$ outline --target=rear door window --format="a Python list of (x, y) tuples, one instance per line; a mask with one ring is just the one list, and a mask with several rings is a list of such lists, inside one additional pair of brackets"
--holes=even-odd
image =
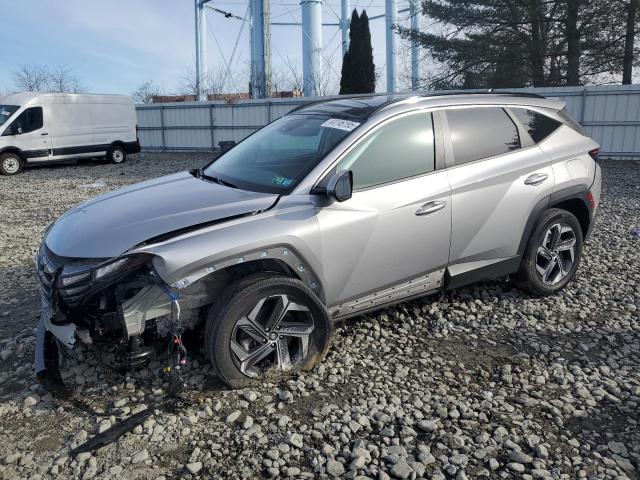
[(521, 145), (518, 131), (515, 124), (503, 109), (499, 107), (478, 107), (446, 110), (446, 112), (456, 165), (462, 164), (507, 153), (519, 149)]
[(417, 112), (392, 120), (366, 136), (340, 163), (338, 170), (351, 170), (353, 174), (354, 189), (363, 189), (427, 173), (433, 171), (435, 167), (435, 151), (433, 122), (431, 113)]
[(535, 143), (539, 143), (550, 135), (561, 126), (562, 123), (538, 112), (523, 108), (512, 108), (511, 110), (527, 131)]
[(20, 134), (25, 134), (39, 129), (43, 127), (43, 114), (42, 107), (32, 107), (25, 110), (14, 120), (15, 130)]

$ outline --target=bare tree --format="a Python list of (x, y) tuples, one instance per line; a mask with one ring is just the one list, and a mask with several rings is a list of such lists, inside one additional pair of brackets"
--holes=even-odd
[(285, 80), (284, 84), (286, 89), (294, 91), (302, 91), (304, 84), (303, 80), (303, 76), (299, 69), (297, 64), (291, 60), (288, 56), (285, 61), (286, 69)]
[(73, 93), (79, 93), (85, 91), (86, 89), (72, 69), (64, 66), (58, 66), (52, 69), (43, 65), (22, 65), (12, 73), (12, 80), (17, 91), (29, 91)]
[(161, 91), (159, 87), (151, 80), (147, 80), (138, 87), (131, 95), (135, 103), (140, 104), (146, 104), (151, 103), (154, 96), (161, 95)]
[(39, 65), (22, 65), (12, 73), (12, 79), (15, 86), (16, 90), (34, 92), (47, 90), (49, 79), (49, 71), (45, 66)]
[[(232, 79), (227, 76), (226, 69), (217, 67), (206, 71), (203, 76), (201, 88), (202, 94), (206, 96), (219, 94), (227, 92), (230, 83), (232, 83)], [(180, 93), (186, 95), (197, 95), (196, 82), (196, 73), (195, 68), (191, 68), (186, 71), (178, 88)]]
[(86, 89), (78, 77), (71, 68), (63, 66), (58, 66), (48, 72), (47, 90), (51, 92), (70, 93), (80, 93), (86, 91)]

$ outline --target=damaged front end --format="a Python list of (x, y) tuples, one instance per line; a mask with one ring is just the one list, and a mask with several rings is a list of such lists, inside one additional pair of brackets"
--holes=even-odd
[[(180, 335), (185, 328), (193, 328), (199, 321), (198, 311), (187, 307), (181, 317), (177, 294), (155, 273), (152, 261), (153, 255), (142, 253), (127, 255), (114, 259), (83, 259), (60, 257), (50, 250), (43, 241), (36, 258), (36, 268), (40, 286), (42, 309), (36, 344), (35, 369), (43, 384), (61, 382), (58, 360), (58, 352), (72, 349), (78, 339), (84, 343), (93, 345), (108, 356), (116, 366), (124, 368), (143, 366), (175, 335)], [(195, 296), (187, 293), (186, 304), (191, 307)]]

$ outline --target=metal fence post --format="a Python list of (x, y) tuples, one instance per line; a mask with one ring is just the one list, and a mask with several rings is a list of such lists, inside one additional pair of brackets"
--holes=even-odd
[(214, 121), (213, 104), (209, 103), (209, 122), (210, 130), (211, 150), (214, 151), (215, 149), (215, 145), (214, 128), (215, 124)]
[(270, 101), (267, 102), (267, 108), (268, 122), (269, 124), (272, 120), (272, 102)]
[(164, 111), (164, 107), (162, 104), (160, 107), (160, 113), (161, 133), (162, 143), (161, 147), (162, 151), (166, 150), (165, 132)]
[(585, 118), (585, 113), (587, 94), (587, 88), (588, 87), (584, 86), (582, 92), (581, 106), (580, 117), (580, 122), (581, 126), (584, 122)]

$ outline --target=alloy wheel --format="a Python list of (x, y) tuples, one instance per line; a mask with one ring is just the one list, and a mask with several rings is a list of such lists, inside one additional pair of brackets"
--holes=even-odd
[(291, 370), (304, 362), (309, 354), (310, 338), (314, 330), (313, 316), (307, 307), (298, 303), (291, 296), (284, 294), (279, 294), (261, 298), (251, 309), (247, 314), (237, 320), (232, 333), (230, 344), (233, 361), (243, 374), (254, 378), (264, 374), (273, 368), (284, 371)]
[(558, 283), (570, 273), (573, 267), (575, 260), (576, 235), (572, 227), (565, 223), (557, 223), (550, 226), (546, 232), (541, 243), (537, 249), (536, 260), (536, 270), (543, 283), (547, 285), (554, 285)]

